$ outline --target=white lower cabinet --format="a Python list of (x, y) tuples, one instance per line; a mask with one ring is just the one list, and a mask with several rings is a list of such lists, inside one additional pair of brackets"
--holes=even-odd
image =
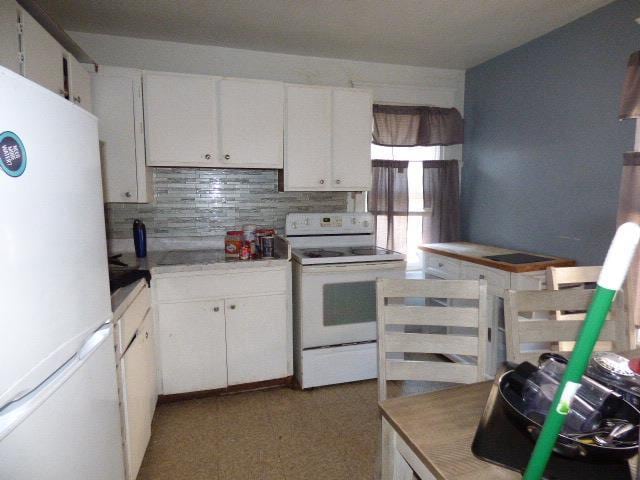
[(199, 301), (179, 303), (160, 304), (158, 310), (160, 359), (162, 367), (163, 394), (167, 394), (224, 388), (227, 384), (227, 375), (224, 301)]
[(151, 426), (156, 400), (154, 354), (152, 330), (153, 326), (152, 316), (149, 310), (136, 336), (121, 360), (121, 367), (123, 371), (126, 409), (125, 410), (125, 438), (128, 478), (131, 480), (135, 479), (140, 468), (151, 434)]
[(154, 296), (157, 314), (159, 374), (162, 384), (161, 393), (166, 395), (224, 388), (228, 386), (286, 378), (292, 374), (292, 329), (290, 299), (290, 264), (272, 269), (258, 267), (240, 272), (205, 272), (156, 275), (153, 281)]
[(157, 380), (155, 354), (154, 318), (151, 310), (149, 288), (140, 280), (129, 295), (133, 297), (125, 310), (114, 316), (116, 350), (123, 438), (127, 480), (136, 480), (151, 434), (151, 426), (157, 399)]
[(228, 385), (234, 385), (287, 377), (287, 360), (285, 355), (287, 334), (285, 321), (278, 321), (286, 318), (287, 304), (286, 295), (271, 295), (230, 299), (225, 301), (227, 352)]

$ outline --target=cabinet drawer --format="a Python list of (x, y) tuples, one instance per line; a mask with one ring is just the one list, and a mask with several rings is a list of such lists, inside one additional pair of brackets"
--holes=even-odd
[(227, 273), (204, 275), (178, 276), (155, 279), (156, 298), (158, 302), (171, 302), (210, 298), (220, 298), (224, 297), (286, 292), (287, 288), (286, 270), (270, 270), (265, 272)]
[(124, 313), (118, 322), (120, 335), (119, 348), (119, 354), (122, 354), (128, 346), (136, 331), (140, 326), (144, 319), (146, 314), (150, 307), (150, 289), (145, 286), (139, 293)]
[(502, 290), (510, 288), (510, 273), (488, 267), (479, 266), (463, 263), (462, 268), (462, 278), (472, 280), (485, 279), (490, 289), (491, 288)]
[(426, 253), (425, 256), (425, 272), (445, 279), (456, 279), (460, 278), (460, 261), (443, 256)]

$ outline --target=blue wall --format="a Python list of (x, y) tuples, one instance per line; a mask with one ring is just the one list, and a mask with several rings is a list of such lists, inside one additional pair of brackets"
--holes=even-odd
[(640, 15), (640, 3), (635, 0), (619, 0), (546, 35), (497, 57), (467, 71), (465, 98), (465, 137), (462, 188), (462, 235), (465, 240), (573, 258), (581, 264), (601, 264), (615, 226), (623, 152), (633, 148), (633, 121), (617, 121), (621, 90), (629, 54), (640, 47), (640, 27), (633, 20)]

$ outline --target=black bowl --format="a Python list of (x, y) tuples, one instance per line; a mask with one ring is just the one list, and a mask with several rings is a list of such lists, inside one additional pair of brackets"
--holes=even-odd
[[(638, 453), (638, 442), (628, 446), (621, 446), (611, 447), (594, 444), (586, 444), (560, 433), (554, 449), (555, 452), (566, 457), (591, 461), (603, 460), (608, 461), (629, 459)], [(499, 386), (500, 398), (508, 418), (520, 429), (526, 432), (534, 443), (542, 430), (542, 424), (526, 416), (522, 411), (522, 397), (514, 392), (510, 385), (510, 378), (514, 372), (511, 370), (504, 373), (499, 380)], [(628, 421), (637, 426), (640, 421), (640, 412), (629, 403), (623, 400), (618, 409), (610, 416)]]

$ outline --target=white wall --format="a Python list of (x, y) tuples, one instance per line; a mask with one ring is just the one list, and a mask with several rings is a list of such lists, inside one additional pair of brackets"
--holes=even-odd
[[(276, 80), (297, 83), (351, 87), (353, 82), (380, 84), (387, 86), (401, 86), (425, 88), (448, 89), (453, 90), (453, 106), (463, 112), (465, 71), (355, 61), (270, 53), (212, 46), (187, 44), (171, 42), (75, 32), (69, 32), (70, 36), (100, 64), (154, 70)], [(407, 103), (415, 102), (415, 89), (407, 88)]]

